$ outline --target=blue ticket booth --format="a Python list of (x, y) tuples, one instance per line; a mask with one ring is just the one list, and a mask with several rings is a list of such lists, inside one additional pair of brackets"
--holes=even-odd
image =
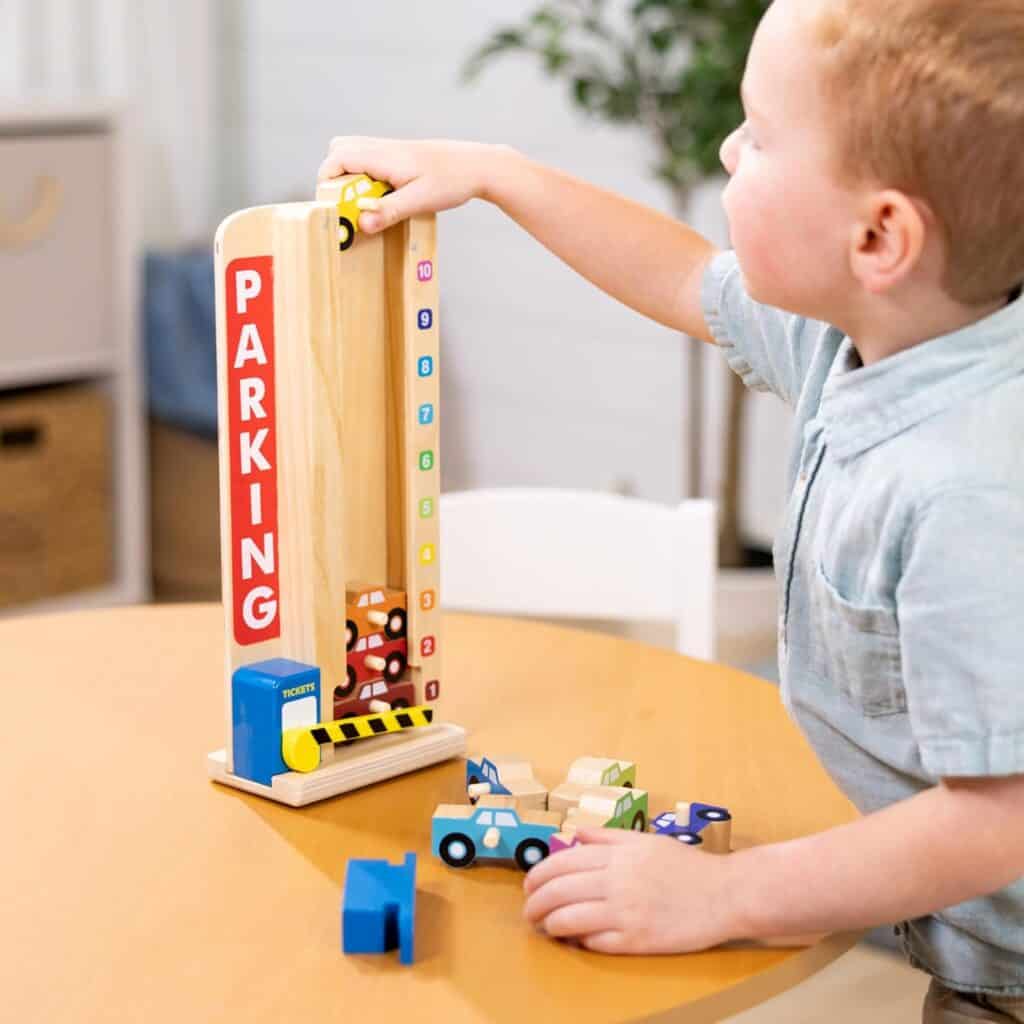
[(269, 786), (273, 776), (289, 771), (282, 758), (282, 732), (288, 728), (316, 725), (319, 721), (320, 695), (320, 668), (284, 658), (274, 658), (237, 668), (232, 676), (232, 733), (234, 774)]

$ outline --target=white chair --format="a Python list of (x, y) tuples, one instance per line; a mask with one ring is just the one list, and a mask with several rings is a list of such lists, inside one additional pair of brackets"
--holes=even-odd
[(513, 488), (444, 493), (440, 500), (440, 534), (441, 605), (448, 609), (558, 618), (675, 622), (677, 651), (710, 660), (714, 652), (713, 606), (716, 565), (715, 505), (709, 500), (688, 500), (675, 507), (600, 492)]

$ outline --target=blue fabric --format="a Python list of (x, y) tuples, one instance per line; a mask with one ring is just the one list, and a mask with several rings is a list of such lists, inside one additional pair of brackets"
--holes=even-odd
[(148, 406), (152, 415), (168, 423), (207, 437), (215, 437), (217, 430), (217, 388), (215, 334), (215, 296), (212, 252), (204, 250), (178, 253), (151, 252), (146, 255), (144, 269), (144, 321), (147, 373)]
[[(796, 409), (794, 443), (788, 467), (788, 506), (773, 552), (780, 591), (779, 664), (782, 700), (839, 786), (864, 814), (913, 796), (947, 776), (998, 776), (1024, 773), (1024, 409), (1024, 300), (1018, 299), (981, 321), (863, 367), (851, 340), (838, 329), (756, 303), (747, 294), (734, 253), (717, 255), (704, 278), (703, 302), (706, 319), (730, 366), (753, 388), (772, 391)], [(1001, 892), (899, 925), (910, 960), (955, 989), (1024, 996), (1024, 878)]]

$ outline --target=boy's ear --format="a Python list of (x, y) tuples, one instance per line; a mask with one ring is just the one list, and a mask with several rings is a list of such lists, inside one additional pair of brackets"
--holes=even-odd
[(905, 194), (896, 190), (884, 190), (868, 196), (853, 230), (850, 255), (852, 273), (868, 292), (883, 293), (906, 280), (922, 260), (930, 227), (928, 211)]

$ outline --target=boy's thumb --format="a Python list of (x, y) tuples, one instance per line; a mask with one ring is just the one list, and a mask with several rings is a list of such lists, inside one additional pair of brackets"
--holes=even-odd
[(359, 224), (360, 229), (370, 234), (379, 232), (415, 214), (431, 208), (427, 198), (427, 192), (421, 180), (418, 179), (378, 199), (358, 201), (361, 208)]

